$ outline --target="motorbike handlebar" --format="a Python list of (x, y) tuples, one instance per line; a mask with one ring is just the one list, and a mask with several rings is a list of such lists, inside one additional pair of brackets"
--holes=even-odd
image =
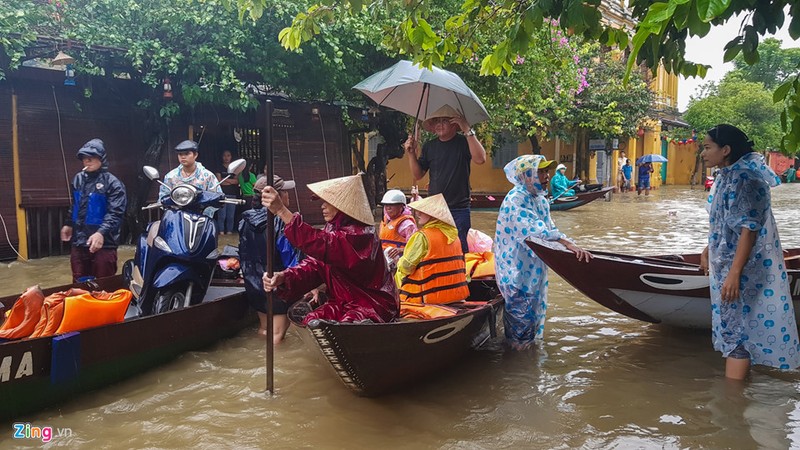
[(237, 205), (242, 205), (246, 203), (247, 202), (243, 199), (226, 199), (219, 201), (222, 203), (232, 204)]
[(142, 210), (145, 210), (158, 208), (162, 206), (163, 205), (159, 202), (144, 206), (146, 207), (142, 207)]

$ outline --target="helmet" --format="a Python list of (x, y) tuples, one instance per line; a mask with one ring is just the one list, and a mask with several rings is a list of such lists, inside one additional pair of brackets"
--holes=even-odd
[(556, 166), (556, 171), (559, 171), (563, 169), (566, 170), (566, 166), (563, 164), (558, 164), (557, 168)]
[(401, 204), (406, 205), (406, 199), (405, 194), (401, 191), (396, 189), (392, 189), (387, 191), (384, 195), (381, 201), (381, 205), (386, 205)]
[(197, 142), (190, 140), (184, 140), (173, 149), (177, 152), (184, 152), (188, 151), (199, 152), (199, 145)]

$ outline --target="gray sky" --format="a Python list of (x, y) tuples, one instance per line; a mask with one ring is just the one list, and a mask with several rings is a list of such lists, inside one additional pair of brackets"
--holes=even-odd
[[(686, 59), (694, 62), (706, 64), (711, 66), (705, 79), (695, 78), (680, 78), (678, 93), (678, 106), (680, 111), (685, 111), (690, 98), (695, 92), (696, 88), (710, 80), (719, 80), (729, 71), (733, 69), (733, 63), (723, 63), (724, 45), (736, 36), (741, 25), (741, 16), (736, 16), (723, 25), (711, 28), (710, 32), (703, 38), (694, 37), (689, 39), (686, 46)], [(787, 32), (789, 20), (786, 20), (783, 28), (774, 37), (783, 41), (782, 47), (800, 47), (800, 41), (793, 41)], [(759, 38), (762, 40), (768, 36)]]

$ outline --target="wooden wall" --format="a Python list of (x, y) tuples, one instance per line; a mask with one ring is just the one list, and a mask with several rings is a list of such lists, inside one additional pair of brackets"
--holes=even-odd
[[(136, 108), (130, 80), (95, 81), (90, 97), (85, 96), (86, 85), (64, 87), (62, 71), (22, 68), (0, 83), (0, 168), (0, 213), (5, 219), (12, 245), (18, 245), (12, 164), (11, 125), (11, 91), (17, 93), (21, 195), (21, 205), (29, 212), (62, 209), (69, 206), (69, 181), (83, 166), (74, 154), (88, 139), (101, 138), (106, 146), (110, 169), (130, 190), (135, 188), (141, 169), (140, 157), (148, 143), (143, 131), (143, 114)], [(348, 139), (339, 108), (334, 106), (292, 102), (276, 97), (274, 135), (275, 173), (297, 182), (296, 192), (290, 195), (292, 210), (299, 210), (309, 223), (323, 223), (319, 202), (313, 201), (305, 184), (329, 178), (353, 174)], [(233, 138), (233, 128), (258, 129), (263, 143), (266, 118), (263, 109), (246, 114), (206, 107), (184, 110), (184, 115), (173, 121), (159, 167), (162, 174), (178, 165), (172, 148), (179, 142), (190, 137), (190, 129), (197, 140), (202, 135), (199, 161), (212, 171), (219, 171), (221, 151), (237, 146)], [(4, 230), (0, 229), (0, 260), (16, 258), (5, 239)], [(154, 182), (149, 196), (154, 199), (157, 188)], [(60, 220), (56, 220), (49, 228), (60, 228)], [(312, 107), (320, 112), (312, 115)]]
[(12, 245), (16, 248), (18, 244), (16, 209), (14, 198), (13, 169), (12, 158), (12, 93), (9, 85), (0, 85), (0, 169), (0, 211), (5, 227), (0, 221), (0, 259), (12, 259), (17, 258), (5, 236), (7, 232)]

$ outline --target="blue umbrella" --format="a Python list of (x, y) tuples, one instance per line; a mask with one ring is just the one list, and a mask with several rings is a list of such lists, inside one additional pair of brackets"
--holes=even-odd
[(657, 163), (668, 162), (667, 158), (657, 154), (647, 154), (637, 159), (636, 163), (639, 164), (650, 162), (651, 163)]

